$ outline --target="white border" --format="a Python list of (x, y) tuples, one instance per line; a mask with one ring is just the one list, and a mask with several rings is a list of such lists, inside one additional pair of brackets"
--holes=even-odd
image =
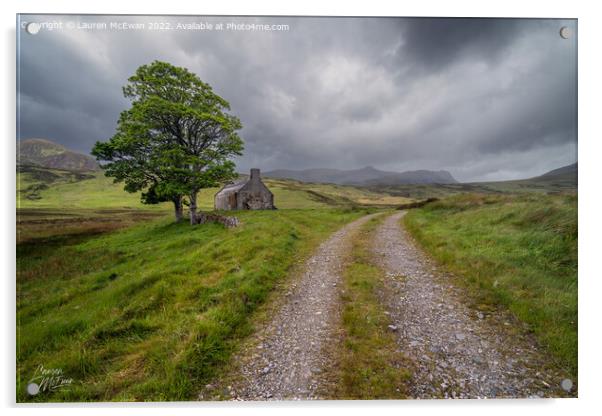
[[(398, 414), (402, 412), (426, 414), (484, 414), (493, 415), (520, 412), (544, 412), (549, 415), (591, 411), (600, 407), (598, 387), (602, 385), (599, 347), (601, 343), (598, 303), (601, 291), (599, 264), (595, 261), (599, 251), (600, 216), (599, 212), (601, 169), (597, 160), (600, 154), (601, 93), (600, 84), (601, 65), (600, 58), (602, 17), (595, 9), (595, 2), (545, 1), (506, 0), (494, 3), (474, 0), (393, 2), (384, 0), (354, 1), (297, 0), (293, 1), (262, 0), (181, 1), (143, 1), (103, 0), (98, 2), (69, 0), (23, 0), (1, 3), (3, 50), (0, 68), (3, 94), (0, 113), (4, 130), (2, 145), (2, 210), (5, 223), (1, 254), (5, 272), (2, 277), (4, 282), (2, 314), (5, 332), (0, 346), (2, 362), (1, 389), (2, 405), (8, 408), (8, 413), (35, 413), (47, 415), (81, 414), (86, 410), (93, 414), (128, 414), (163, 415), (167, 413), (190, 414), (229, 414), (235, 412), (254, 414), (280, 414), (331, 413), (338, 409), (350, 414), (364, 414), (373, 410), (381, 414)], [(287, 403), (200, 404), (194, 403), (165, 404), (101, 405), (75, 406), (47, 405), (39, 407), (15, 406), (15, 343), (14, 298), (15, 248), (14, 241), (15, 219), (15, 18), (16, 12), (27, 13), (167, 14), (296, 15), (369, 16), (470, 16), (493, 17), (559, 17), (579, 19), (579, 216), (580, 227), (579, 248), (579, 328), (580, 354), (579, 399), (535, 401), (513, 400), (481, 402), (469, 401), (390, 402), (351, 402)]]

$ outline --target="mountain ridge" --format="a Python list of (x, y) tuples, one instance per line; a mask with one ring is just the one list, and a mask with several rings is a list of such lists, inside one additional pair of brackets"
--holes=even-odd
[(577, 175), (578, 169), (578, 162), (561, 167), (560, 168), (554, 169), (534, 178), (549, 178), (562, 175)]
[(292, 179), (304, 182), (327, 183), (332, 183), (342, 185), (363, 185), (367, 186), (376, 185), (409, 184), (416, 184), (439, 183), (443, 184), (452, 183), (458, 183), (456, 179), (447, 171), (443, 170), (436, 171), (426, 170), (419, 170), (399, 172), (382, 171), (370, 166), (359, 169), (344, 170), (325, 168), (319, 168), (300, 170), (280, 169), (264, 172), (262, 176), (270, 178)]
[(77, 152), (70, 150), (63, 146), (48, 139), (36, 138), (30, 138), (19, 142), (18, 148), (17, 163), (23, 165), (33, 165), (48, 168), (61, 169), (75, 171), (94, 171), (99, 169), (99, 165), (93, 157)]

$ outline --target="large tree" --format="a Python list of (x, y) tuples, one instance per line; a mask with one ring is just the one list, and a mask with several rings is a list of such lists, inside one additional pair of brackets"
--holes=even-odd
[(191, 223), (197, 222), (197, 195), (201, 189), (215, 186), (236, 176), (235, 165), (230, 158), (242, 154), (243, 142), (236, 132), (242, 127), (239, 119), (229, 113), (230, 107), (228, 102), (213, 92), (212, 88), (186, 69), (163, 62), (156, 61), (150, 64), (139, 67), (123, 89), (124, 96), (132, 101), (131, 107), (121, 113), (116, 133), (108, 142), (97, 142), (92, 152), (103, 164), (107, 175), (125, 183), (125, 190), (132, 192), (142, 191), (142, 201), (146, 203), (173, 201), (177, 219), (182, 218), (182, 205), (186, 197), (189, 205)]

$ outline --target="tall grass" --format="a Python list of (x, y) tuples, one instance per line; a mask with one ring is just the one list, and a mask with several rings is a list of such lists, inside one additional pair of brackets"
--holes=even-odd
[[(22, 250), (18, 259), (17, 344), (17, 401), (193, 400), (201, 386), (227, 367), (231, 353), (250, 330), (249, 320), (256, 308), (264, 302), (274, 287), (286, 278), (291, 267), (309, 253), (324, 238), (345, 223), (362, 215), (362, 211), (329, 209), (325, 210), (306, 210), (238, 212), (243, 225), (233, 230), (214, 224), (191, 227), (187, 224), (173, 224), (170, 219), (163, 219), (86, 240), (44, 249), (44, 242), (37, 241), (39, 250)], [(48, 368), (59, 368), (75, 383), (51, 393), (28, 396), (24, 389), (38, 365)]]
[(465, 285), (476, 299), (475, 306), (483, 308), (501, 305), (510, 309), (518, 318), (527, 323), (558, 364), (576, 376), (577, 370), (577, 198), (575, 194), (557, 195), (533, 194), (495, 196), (490, 195), (467, 194), (447, 198), (408, 213), (405, 218), (405, 225), (425, 248), (459, 277), (458, 282)]

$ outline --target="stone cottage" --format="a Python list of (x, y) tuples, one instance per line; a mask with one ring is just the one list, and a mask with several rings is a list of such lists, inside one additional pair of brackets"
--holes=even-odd
[(225, 185), (220, 191), (215, 194), (214, 205), (216, 210), (248, 210), (275, 209), (273, 194), (261, 180), (259, 169), (251, 169), (249, 178)]

